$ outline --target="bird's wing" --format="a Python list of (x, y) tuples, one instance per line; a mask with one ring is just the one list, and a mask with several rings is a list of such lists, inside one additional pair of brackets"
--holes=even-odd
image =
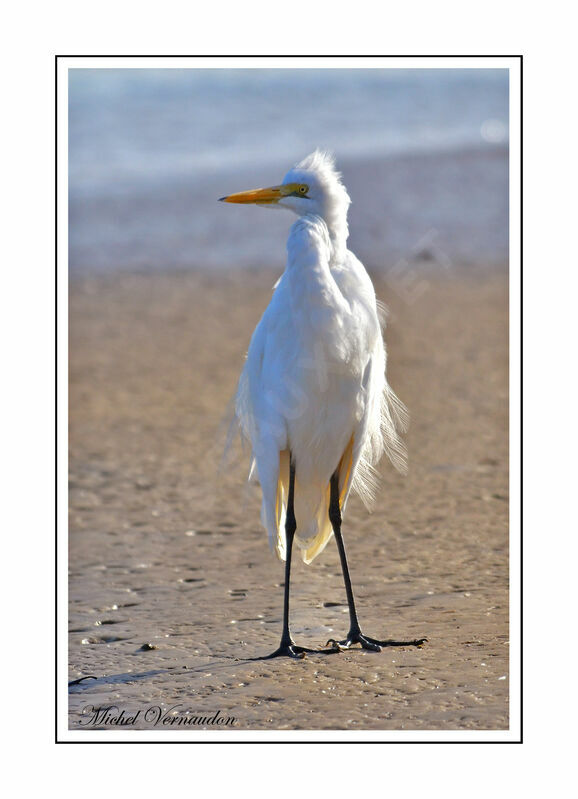
[(291, 321), (283, 277), (276, 284), (273, 296), (253, 334), (244, 367), (239, 380), (235, 406), (237, 418), (244, 438), (249, 441), (252, 449), (251, 474), (257, 474), (262, 491), (262, 522), (268, 533), (271, 546), (275, 548), (281, 560), (285, 558), (284, 515), (288, 492), (289, 470), (289, 457), (285, 458), (287, 435), (284, 406), (277, 393), (283, 381), (283, 343), (291, 339)]
[(363, 365), (364, 370), (362, 383), (365, 406), (352, 455), (353, 459), (352, 477), (345, 496), (346, 501), (350, 488), (357, 492), (366, 506), (371, 509), (379, 480), (376, 466), (384, 452), (399, 472), (405, 473), (407, 452), (401, 435), (407, 429), (408, 419), (407, 410), (388, 384), (386, 376), (386, 352), (383, 336), (386, 321), (387, 309), (376, 297), (372, 282), (364, 267), (354, 254), (348, 251), (344, 267), (334, 271), (335, 279), (343, 293), (357, 309), (355, 315), (359, 323), (368, 326), (366, 349), (362, 349), (368, 359)]

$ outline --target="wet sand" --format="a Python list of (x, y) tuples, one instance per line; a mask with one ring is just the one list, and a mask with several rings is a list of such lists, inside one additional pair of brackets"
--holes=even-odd
[[(433, 265), (418, 276), (374, 279), (378, 296), (391, 308), (387, 335), (390, 383), (410, 409), (410, 473), (404, 478), (382, 461), (383, 481), (371, 516), (355, 496), (350, 500), (343, 528), (362, 627), (372, 637), (429, 638), (424, 648), (391, 648), (378, 653), (356, 650), (295, 660), (249, 661), (276, 648), (281, 629), (283, 565), (269, 550), (259, 519), (259, 490), (244, 488), (247, 463), (237, 451), (227, 472), (218, 474), (223, 442), (223, 420), (253, 328), (267, 304), (276, 275), (260, 272), (206, 274), (179, 272), (75, 277), (70, 292), (70, 399), (69, 680), (96, 676), (70, 688), (70, 729), (119, 729), (109, 718), (91, 718), (86, 707), (116, 705), (130, 720), (125, 729), (190, 730), (183, 722), (205, 718), (207, 731), (232, 729), (206, 720), (215, 715), (235, 718), (235, 730), (503, 730), (508, 728), (508, 579), (507, 278), (504, 271), (446, 272)], [(348, 632), (347, 606), (336, 547), (331, 543), (311, 567), (294, 559), (291, 626), (297, 642), (315, 648)]]

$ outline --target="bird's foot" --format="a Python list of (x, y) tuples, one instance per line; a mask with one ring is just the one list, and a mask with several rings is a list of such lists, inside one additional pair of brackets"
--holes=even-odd
[(428, 640), (424, 638), (403, 641), (391, 640), (378, 640), (365, 635), (359, 630), (354, 629), (349, 632), (347, 638), (341, 641), (330, 639), (326, 644), (327, 647), (331, 646), (330, 651), (344, 651), (350, 649), (355, 644), (360, 644), (361, 648), (372, 651), (380, 652), (383, 647), (390, 647), (411, 646), (420, 647)]
[(285, 656), (297, 659), (302, 659), (306, 656), (306, 652), (310, 652), (313, 651), (297, 645), (294, 643), (291, 643), (282, 645), (272, 653), (261, 658), (260, 659), (266, 660)]
[(257, 661), (272, 659), (278, 657), (289, 657), (295, 659), (302, 659), (306, 657), (306, 654), (330, 654), (339, 651), (338, 649), (313, 649), (297, 645), (292, 639), (287, 640), (282, 640), (280, 645), (275, 651), (268, 655), (250, 659), (250, 660)]

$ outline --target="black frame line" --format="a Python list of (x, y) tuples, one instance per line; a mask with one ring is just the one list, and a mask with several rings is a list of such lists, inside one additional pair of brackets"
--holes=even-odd
[[(523, 54), (396, 54), (294, 55), (211, 54), (211, 55), (169, 54), (55, 54), (55, 378), (58, 375), (58, 59), (165, 58), (211, 59), (211, 58), (380, 59), (503, 58), (518, 59), (520, 65), (520, 737), (516, 740), (63, 740), (58, 738), (58, 652), (55, 645), (55, 744), (466, 744), (466, 745), (495, 744), (523, 744)], [(55, 640), (58, 641), (58, 386), (55, 379)]]

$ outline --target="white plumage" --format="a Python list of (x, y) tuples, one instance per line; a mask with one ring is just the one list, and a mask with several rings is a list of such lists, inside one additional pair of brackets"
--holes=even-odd
[(375, 465), (385, 451), (397, 469), (405, 469), (405, 449), (399, 434), (406, 428), (406, 411), (385, 380), (386, 358), (381, 329), (385, 316), (376, 299), (372, 282), (360, 261), (347, 249), (349, 197), (331, 157), (317, 150), (288, 172), (281, 185), (222, 198), (229, 202), (248, 202), (289, 209), (300, 215), (288, 234), (286, 270), (277, 284), (271, 301), (253, 335), (236, 396), (236, 413), (243, 435), (251, 442), (254, 464), (262, 489), (262, 521), (281, 560), (286, 558), (285, 519), (289, 486), (290, 456), (295, 466), (295, 515), (297, 523), (295, 538), (305, 562), (309, 563), (324, 549), (333, 532), (329, 517), (330, 479), (338, 472), (340, 504), (343, 512), (352, 487), (369, 507), (376, 487)]

